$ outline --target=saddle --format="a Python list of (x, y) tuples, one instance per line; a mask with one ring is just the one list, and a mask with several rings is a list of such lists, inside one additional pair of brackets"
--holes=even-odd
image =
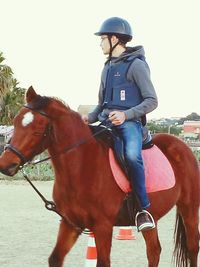
[[(123, 146), (124, 146), (123, 142), (114, 128), (112, 128), (102, 125), (89, 125), (89, 127), (92, 133), (96, 138), (97, 140), (102, 142), (107, 146), (113, 149), (114, 154), (116, 159), (120, 166), (127, 176), (129, 178), (127, 166), (125, 161), (124, 152)], [(150, 149), (154, 145), (152, 142), (152, 137), (148, 130), (144, 129), (146, 130), (143, 133), (143, 141), (142, 148), (143, 150)]]

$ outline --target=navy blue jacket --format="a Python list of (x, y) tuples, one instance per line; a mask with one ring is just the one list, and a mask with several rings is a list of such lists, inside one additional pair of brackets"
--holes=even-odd
[[(107, 65), (104, 69), (104, 73), (102, 75), (102, 80), (104, 87), (104, 97), (103, 106), (104, 108), (125, 110), (135, 106), (139, 104), (143, 101), (143, 96), (142, 98), (141, 92), (136, 83), (127, 79), (127, 73), (130, 66), (137, 57), (131, 57), (121, 62), (111, 65), (108, 62)], [(144, 60), (144, 58), (139, 58)]]
[(139, 120), (148, 113), (155, 109), (158, 105), (156, 93), (150, 77), (150, 70), (148, 64), (146, 63), (144, 50), (142, 46), (138, 46), (131, 48), (127, 46), (126, 51), (116, 58), (112, 58), (110, 62), (105, 65), (103, 71), (102, 70), (101, 82), (99, 90), (98, 104), (94, 110), (88, 114), (89, 123), (92, 123), (96, 121), (102, 121), (113, 110), (123, 110), (126, 116), (126, 120)]

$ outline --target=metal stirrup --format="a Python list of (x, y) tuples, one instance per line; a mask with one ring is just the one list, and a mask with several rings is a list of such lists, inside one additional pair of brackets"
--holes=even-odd
[(137, 213), (135, 217), (135, 224), (138, 229), (137, 221), (137, 217), (142, 213), (144, 213), (148, 214), (151, 220), (153, 225), (152, 229), (155, 228), (155, 222), (152, 215), (146, 210), (144, 210), (137, 212)]

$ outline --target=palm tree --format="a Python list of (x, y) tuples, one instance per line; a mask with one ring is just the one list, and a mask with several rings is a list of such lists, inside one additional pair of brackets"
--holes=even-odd
[(13, 74), (12, 69), (8, 66), (2, 63), (5, 59), (2, 52), (0, 52), (0, 99), (1, 101), (3, 97), (13, 86)]
[(19, 110), (24, 104), (25, 89), (18, 87), (19, 82), (15, 79), (13, 79), (13, 89), (9, 91), (4, 95), (2, 108), (0, 112), (0, 124), (7, 125), (11, 125), (13, 124), (13, 120)]
[(5, 59), (2, 52), (0, 52), (0, 124), (5, 124), (9, 125), (12, 124), (13, 119), (18, 111), (24, 103), (24, 99), (25, 89), (18, 87), (18, 81), (13, 77), (13, 73), (12, 69), (8, 66), (2, 63)]

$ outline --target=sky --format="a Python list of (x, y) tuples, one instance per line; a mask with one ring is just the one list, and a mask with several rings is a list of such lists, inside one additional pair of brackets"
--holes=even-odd
[(127, 0), (122, 1), (110, 0), (86, 0), (82, 1), (52, 0), (0, 0), (1, 28), (0, 33), (0, 49), (6, 59), (5, 63), (13, 69), (14, 75), (20, 83), (20, 87), (28, 88), (31, 84), (40, 95), (55, 96), (65, 101), (72, 109), (77, 110), (79, 105), (97, 105), (100, 79), (101, 72), (106, 59), (100, 47), (100, 38), (93, 34), (98, 31), (103, 21), (110, 17), (116, 16), (126, 19), (131, 24), (133, 32), (133, 39), (128, 46), (144, 45), (146, 58), (151, 70), (151, 78), (158, 96), (159, 107), (148, 115), (149, 119), (154, 118), (186, 116), (193, 112), (200, 114), (200, 77), (199, 73), (200, 55), (199, 49), (200, 45), (199, 27), (200, 23), (199, 8), (199, 0)]

